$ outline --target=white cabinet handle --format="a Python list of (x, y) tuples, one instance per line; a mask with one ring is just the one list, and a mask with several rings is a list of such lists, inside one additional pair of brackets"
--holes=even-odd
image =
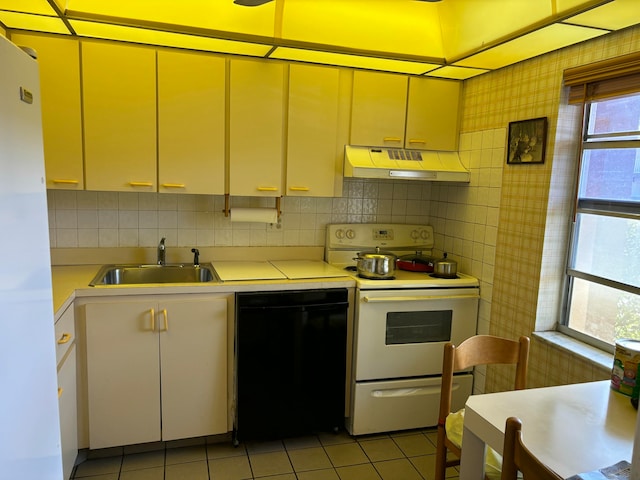
[(165, 188), (185, 188), (186, 186), (185, 184), (181, 183), (164, 183), (160, 185)]
[(155, 311), (152, 307), (150, 310), (151, 322), (151, 330), (152, 332), (155, 331)]
[(401, 138), (397, 137), (384, 137), (383, 140), (385, 142), (401, 142), (402, 140)]
[(308, 191), (311, 189), (308, 187), (297, 186), (293, 186), (288, 188), (292, 191)]
[(152, 187), (154, 183), (150, 182), (129, 182), (129, 185), (133, 187)]

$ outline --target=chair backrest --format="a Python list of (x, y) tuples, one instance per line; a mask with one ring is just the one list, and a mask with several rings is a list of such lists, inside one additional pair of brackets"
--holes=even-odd
[(518, 471), (522, 472), (522, 479), (527, 480), (562, 480), (562, 478), (538, 460), (526, 447), (523, 443), (522, 436), (522, 423), (517, 417), (509, 417), (506, 422), (503, 453), (501, 480), (517, 480)]
[(446, 418), (451, 412), (451, 396), (454, 372), (462, 370), (479, 365), (494, 364), (516, 364), (516, 369), (514, 386), (516, 390), (526, 388), (526, 380), (530, 339), (523, 335), (517, 341), (490, 335), (476, 335), (466, 340), (456, 347), (451, 343), (445, 343), (443, 359), (443, 370), (439, 416), (439, 422), (444, 422)]

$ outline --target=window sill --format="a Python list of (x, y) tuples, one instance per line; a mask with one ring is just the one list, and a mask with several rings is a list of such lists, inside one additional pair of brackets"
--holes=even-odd
[(595, 368), (600, 368), (606, 372), (610, 372), (613, 364), (613, 355), (610, 353), (579, 341), (562, 333), (555, 331), (541, 331), (539, 332), (533, 332), (532, 336), (543, 342), (572, 354), (580, 358), (593, 364)]

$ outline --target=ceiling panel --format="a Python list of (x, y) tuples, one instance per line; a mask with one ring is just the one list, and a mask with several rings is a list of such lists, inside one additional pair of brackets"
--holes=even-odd
[(11, 10), (21, 12), (55, 16), (56, 14), (55, 10), (50, 5), (47, 0), (0, 0), (0, 10)]
[(278, 47), (268, 58), (298, 61), (339, 66), (347, 66), (351, 67), (411, 74), (422, 74), (439, 66), (436, 64), (432, 64), (371, 57), (328, 52), (306, 50), (284, 47)]
[(67, 10), (70, 17), (77, 18), (87, 18), (102, 16), (131, 20), (142, 25), (146, 23), (158, 23), (195, 28), (230, 32), (270, 37), (274, 36), (274, 19), (276, 2), (271, 2), (259, 7), (245, 7), (234, 4), (232, 0), (86, 0), (68, 0)]
[(566, 21), (570, 23), (614, 30), (622, 29), (640, 22), (640, 0), (615, 0), (615, 1), (583, 14), (573, 16)]
[(75, 20), (70, 20), (72, 27), (79, 36), (102, 39), (117, 40), (135, 43), (161, 46), (186, 48), (196, 50), (254, 56), (265, 56), (272, 47), (244, 42), (238, 42), (208, 38), (198, 36), (143, 29)]
[(285, 0), (283, 4), (281, 38), (288, 40), (316, 43), (322, 45), (339, 46), (367, 51), (372, 51), (438, 58), (444, 58), (444, 53), (438, 12), (439, 4), (409, 0)]
[(606, 34), (606, 31), (569, 25), (554, 24), (482, 52), (454, 63), (454, 65), (490, 69), (496, 69), (570, 45)]
[(452, 79), (463, 80), (469, 78), (488, 72), (490, 70), (471, 68), (466, 67), (448, 66), (444, 66), (427, 73), (426, 76)]
[(0, 11), (0, 22), (8, 28), (11, 29), (35, 31), (48, 33), (71, 34), (61, 19), (54, 17), (30, 14)]

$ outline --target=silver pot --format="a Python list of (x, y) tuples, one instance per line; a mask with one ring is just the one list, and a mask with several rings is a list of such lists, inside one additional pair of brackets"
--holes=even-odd
[(382, 251), (377, 246), (374, 252), (359, 252), (358, 257), (353, 260), (357, 260), (357, 270), (359, 275), (365, 278), (374, 279), (389, 279), (394, 277), (397, 258), (395, 254), (388, 252)]
[(448, 258), (447, 257), (447, 253), (445, 252), (442, 258), (434, 262), (433, 276), (441, 278), (456, 278), (457, 274), (457, 262)]

